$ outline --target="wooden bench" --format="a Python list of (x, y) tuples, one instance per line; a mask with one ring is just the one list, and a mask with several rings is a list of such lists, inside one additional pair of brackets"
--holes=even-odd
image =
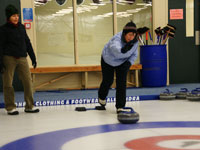
[[(35, 69), (31, 68), (30, 70), (32, 75), (33, 84), (35, 81), (35, 75), (42, 74), (50, 74), (63, 73), (62, 75), (53, 79), (51, 79), (48, 81), (35, 86), (34, 87), (35, 90), (38, 90), (45, 86), (49, 85), (60, 80), (66, 78), (69, 74), (67, 73), (81, 73), (82, 82), (81, 89), (86, 89), (90, 88), (88, 85), (88, 73), (91, 72), (101, 72), (101, 67), (100, 65), (96, 65), (84, 66), (86, 65), (79, 66), (81, 65), (77, 66), (73, 65), (75, 66), (56, 67), (39, 67)], [(130, 67), (130, 71), (134, 71), (134, 75), (132, 75), (134, 79), (130, 80), (132, 81), (127, 81), (127, 83), (133, 86), (139, 87), (138, 71), (142, 69), (142, 65), (140, 64), (135, 64)]]

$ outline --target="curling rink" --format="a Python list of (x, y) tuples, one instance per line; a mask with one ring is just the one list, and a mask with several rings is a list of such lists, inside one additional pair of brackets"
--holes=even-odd
[(20, 111), (18, 116), (11, 116), (7, 115), (4, 109), (0, 109), (0, 150), (200, 150), (200, 102), (193, 102), (186, 100), (174, 100), (170, 101), (152, 100), (147, 101), (139, 101), (127, 102), (127, 107), (133, 107), (135, 111), (139, 113), (140, 119), (138, 123), (134, 124), (120, 124), (118, 121), (115, 107), (115, 103), (108, 103), (106, 107), (107, 111), (89, 110), (82, 112), (75, 111), (75, 107), (83, 106), (89, 108), (94, 108), (97, 104), (86, 104), (40, 107), (40, 113), (36, 114), (28, 114), (23, 112), (24, 108), (16, 108)]

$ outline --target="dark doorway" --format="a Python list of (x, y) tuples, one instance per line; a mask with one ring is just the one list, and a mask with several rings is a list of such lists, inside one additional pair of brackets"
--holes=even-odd
[[(183, 19), (177, 20), (170, 20), (169, 18), (169, 24), (175, 25), (177, 29), (176, 32), (175, 39), (170, 39), (169, 42), (169, 66), (170, 84), (177, 83), (199, 83), (200, 81), (200, 46), (196, 45), (195, 38), (195, 33), (193, 37), (186, 37), (186, 0), (168, 0), (168, 4), (169, 10), (168, 12), (170, 12), (170, 9), (183, 9)], [(199, 15), (200, 5), (200, 1), (198, 0), (194, 0), (194, 32), (198, 31), (200, 30)], [(170, 13), (168, 14), (170, 17)]]
[[(11, 4), (15, 6), (19, 11), (20, 13), (20, 0), (0, 0), (0, 15), (1, 13), (0, 18), (0, 26), (1, 26), (6, 23), (5, 9), (7, 5)], [(16, 73), (15, 72), (13, 83), (14, 88), (16, 91), (20, 91), (24, 89), (23, 88), (21, 81), (18, 78)], [(2, 77), (0, 73), (0, 75), (0, 90), (1, 92), (3, 88)]]

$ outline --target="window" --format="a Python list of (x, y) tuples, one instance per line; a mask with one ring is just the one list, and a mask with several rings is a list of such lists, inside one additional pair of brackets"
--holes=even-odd
[[(49, 0), (44, 3), (38, 3), (39, 0), (35, 0), (36, 28), (36, 38), (38, 62), (38, 66), (63, 66), (74, 65), (74, 34), (73, 13), (73, 9), (72, 0)], [(86, 64), (86, 65), (90, 64), (95, 65), (100, 64), (101, 54), (102, 50), (104, 46), (110, 39), (113, 35), (113, 9), (112, 0), (76, 0), (77, 4), (77, 8), (75, 13), (77, 20), (77, 39), (76, 43), (78, 55), (78, 65)], [(117, 0), (117, 32), (121, 31), (126, 23), (131, 20), (132, 20), (136, 23), (137, 27), (141, 27), (146, 26), (152, 29), (152, 15), (151, 11), (152, 9), (150, 0)]]
[(45, 5), (40, 5), (35, 7), (36, 19), (36, 38), (37, 48), (38, 66), (60, 66), (73, 65), (74, 63), (74, 50), (73, 29), (73, 14), (72, 3), (70, 0), (66, 3), (63, 5), (58, 5), (56, 1), (52, 1), (48, 0), (50, 1)]

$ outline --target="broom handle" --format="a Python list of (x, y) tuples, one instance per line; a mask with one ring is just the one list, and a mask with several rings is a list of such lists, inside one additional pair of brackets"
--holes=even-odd
[(165, 38), (162, 42), (163, 46), (165, 44), (169, 36), (169, 34), (168, 32)]
[(157, 40), (156, 44), (159, 44), (159, 41), (160, 37), (161, 36), (157, 35)]
[(148, 45), (148, 32), (146, 32), (146, 45)]
[(153, 45), (153, 40), (150, 32), (148, 32), (150, 39)]
[(163, 36), (161, 34), (159, 41), (159, 45), (161, 45), (162, 38)]
[(139, 34), (138, 38), (141, 44), (144, 45), (145, 45), (143, 40), (141, 38)]

